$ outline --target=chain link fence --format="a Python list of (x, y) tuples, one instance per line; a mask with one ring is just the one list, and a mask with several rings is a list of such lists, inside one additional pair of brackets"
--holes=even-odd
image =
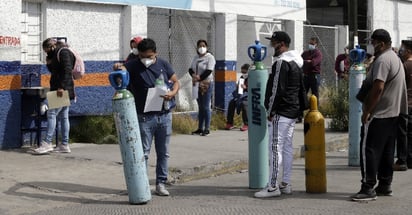
[(177, 75), (181, 85), (181, 88), (176, 98), (178, 109), (184, 111), (197, 109), (197, 105), (196, 101), (191, 99), (192, 90), (191, 79), (188, 70), (193, 58), (196, 54), (196, 42), (200, 39), (205, 39), (208, 43), (209, 50), (213, 55), (215, 48), (215, 19), (213, 13), (166, 9), (160, 8), (148, 8), (148, 37), (155, 40), (157, 44), (157, 48), (158, 56), (170, 62)]

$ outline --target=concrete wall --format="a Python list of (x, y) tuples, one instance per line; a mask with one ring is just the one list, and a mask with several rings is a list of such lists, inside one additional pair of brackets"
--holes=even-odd
[[(112, 69), (113, 63), (125, 59), (129, 52), (129, 41), (132, 36), (139, 35), (144, 37), (148, 36), (148, 10), (146, 6), (132, 5), (128, 3), (108, 3), (74, 0), (49, 1), (43, 0), (33, 1), (41, 4), (42, 19), (41, 40), (51, 37), (66, 37), (70, 46), (76, 50), (85, 59), (86, 71), (86, 76), (79, 81), (75, 81), (77, 100), (70, 108), (70, 115), (104, 115), (111, 114), (111, 99), (114, 92), (108, 81), (108, 75)], [(21, 87), (27, 86), (27, 80), (32, 77), (31, 86), (49, 86), (50, 75), (43, 62), (22, 63), (22, 48), (26, 38), (22, 38), (21, 14), (22, 10), (22, 1), (10, 0), (2, 0), (0, 11), (0, 63), (0, 100), (3, 104), (0, 108), (0, 148), (12, 148), (20, 146), (21, 129)], [(216, 99), (215, 105), (224, 109), (227, 104), (228, 96), (232, 90), (236, 79), (237, 45), (238, 31), (237, 14), (266, 16), (270, 18), (286, 18), (304, 20), (306, 16), (304, 0), (266, 0), (258, 4), (251, 4), (243, 0), (241, 2), (209, 1), (207, 9), (201, 5), (203, 1), (194, 0), (189, 3), (182, 4), (186, 9), (213, 12), (217, 12), (216, 35), (212, 35), (216, 44), (217, 76), (217, 93), (220, 97)], [(30, 73), (37, 75), (30, 77)], [(164, 2), (170, 4), (169, 0)]]
[(392, 38), (392, 42), (394, 47), (399, 47), (401, 40), (407, 39), (408, 37), (412, 37), (412, 24), (410, 16), (410, 12), (412, 11), (412, 1), (404, 1), (382, 0), (369, 0), (368, 14), (370, 21), (371, 26), (370, 27), (372, 30), (380, 28), (386, 29), (390, 34)]

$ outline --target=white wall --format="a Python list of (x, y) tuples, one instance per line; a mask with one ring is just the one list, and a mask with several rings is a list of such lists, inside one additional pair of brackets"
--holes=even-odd
[[(81, 54), (85, 60), (117, 60), (121, 59), (120, 52), (122, 46), (120, 38), (123, 38), (121, 26), (122, 18), (123, 6), (117, 5), (62, 2), (53, 1), (47, 3), (45, 23), (45, 29), (47, 29), (45, 37), (64, 36), (68, 38), (68, 43)], [(129, 40), (124, 42), (129, 45)], [(127, 36), (130, 40), (130, 35)]]
[(412, 36), (412, 19), (410, 18), (412, 9), (412, 2), (408, 1), (381, 0), (380, 0), (370, 0), (369, 2), (370, 8), (369, 6), (368, 13), (370, 18), (372, 30), (380, 28), (387, 30), (390, 34), (392, 38), (392, 43), (394, 47), (399, 47), (401, 40), (405, 39)]
[[(20, 30), (19, 26), (21, 25), (21, 3), (17, 5), (15, 0), (2, 0), (0, 10), (0, 19), (1, 17), (0, 26), (0, 36), (4, 38), (5, 37), (12, 38), (20, 40)], [(20, 61), (20, 45), (12, 45), (5, 42), (0, 42), (0, 61)], [(10, 14), (16, 14), (14, 15), (8, 15)]]

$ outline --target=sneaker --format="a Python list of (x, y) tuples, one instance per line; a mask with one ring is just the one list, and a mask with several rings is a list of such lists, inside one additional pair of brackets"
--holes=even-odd
[(60, 144), (54, 148), (53, 152), (60, 153), (70, 153), (71, 151), (69, 145)]
[(156, 185), (156, 194), (160, 196), (168, 196), (170, 195), (166, 188), (165, 189), (165, 185), (163, 184), (160, 184)]
[(281, 195), (281, 191), (276, 187), (273, 187), (269, 186), (256, 193), (253, 195), (257, 198), (264, 198), (273, 197), (277, 197)]
[(377, 198), (377, 196), (375, 190), (361, 190), (356, 194), (351, 196), (351, 199), (354, 201), (367, 201), (376, 200)]
[(408, 166), (405, 164), (400, 164), (397, 163), (393, 164), (393, 171), (406, 171), (408, 170)]
[(201, 135), (202, 136), (208, 136), (210, 133), (210, 131), (208, 130), (204, 130)]
[(232, 130), (234, 128), (233, 124), (231, 124), (227, 123), (225, 129), (228, 130)]
[(248, 125), (243, 125), (240, 129), (240, 131), (247, 131), (248, 129)]
[(375, 189), (376, 195), (379, 196), (392, 196), (393, 194), (393, 193), (390, 186), (382, 186), (378, 185)]
[(192, 132), (192, 135), (200, 135), (204, 132), (203, 131), (202, 129), (197, 129), (197, 130)]
[(47, 154), (52, 151), (53, 151), (53, 147), (49, 144), (44, 141), (42, 141), (40, 147), (37, 148), (33, 150), (33, 154), (41, 155), (46, 154)]
[(282, 182), (279, 187), (281, 193), (284, 194), (292, 194), (292, 189), (290, 184), (283, 182)]

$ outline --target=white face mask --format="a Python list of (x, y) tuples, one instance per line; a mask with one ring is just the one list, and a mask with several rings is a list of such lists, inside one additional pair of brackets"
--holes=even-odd
[(132, 48), (132, 52), (134, 55), (138, 55), (138, 53), (139, 53), (137, 48)]
[(374, 46), (372, 44), (368, 44), (366, 48), (366, 52), (371, 55), (373, 56), (375, 53)]
[(142, 58), (141, 61), (146, 67), (147, 68), (154, 63), (154, 60), (150, 58)]
[(309, 44), (308, 47), (309, 50), (313, 50), (317, 47), (315, 45)]
[(199, 47), (198, 49), (198, 53), (202, 55), (206, 53), (207, 52), (207, 48), (205, 47)]

